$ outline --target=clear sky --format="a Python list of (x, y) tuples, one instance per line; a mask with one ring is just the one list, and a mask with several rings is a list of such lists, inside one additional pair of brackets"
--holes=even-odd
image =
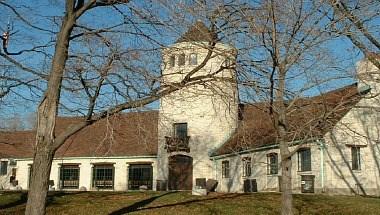
[[(193, 1), (186, 1), (182, 4), (170, 4), (170, 1), (161, 0), (156, 3), (152, 1), (133, 1), (127, 6), (118, 6), (114, 8), (99, 8), (88, 13), (79, 20), (78, 24), (94, 29), (99, 28), (105, 28), (124, 22), (123, 26), (112, 29), (121, 31), (113, 35), (104, 33), (110, 40), (118, 44), (114, 49), (128, 51), (139, 56), (140, 61), (128, 64), (134, 71), (150, 71), (152, 75), (159, 75), (161, 62), (160, 55), (161, 48), (171, 44), (196, 20), (200, 19), (207, 23), (208, 13), (200, 7), (191, 6)], [(15, 52), (35, 48), (35, 50), (11, 57), (27, 67), (42, 74), (48, 74), (54, 49), (56, 33), (59, 29), (60, 22), (64, 11), (64, 1), (54, 0), (34, 1), (26, 1), (16, 0), (0, 5), (0, 12), (4, 18), (0, 20), (0, 27), (5, 30), (9, 19), (13, 28), (11, 38), (9, 42), (9, 52)], [(355, 82), (353, 78), (355, 63), (363, 57), (361, 53), (353, 47), (351, 42), (343, 38), (337, 38), (328, 42), (324, 46), (335, 57), (334, 61), (339, 61), (338, 68), (318, 66), (325, 69), (318, 75), (297, 77), (290, 85), (295, 89), (299, 89), (312, 80), (322, 80), (327, 75), (337, 78), (317, 87), (306, 91), (302, 95), (310, 96)], [(10, 66), (10, 62), (0, 57), (0, 63), (4, 68), (0, 74), (11, 74), (15, 77), (29, 82), (37, 87), (22, 86), (14, 89), (13, 93), (0, 102), (0, 119), (11, 117), (15, 114), (25, 118), (35, 111), (47, 82), (41, 80), (33, 81), (37, 76)], [(89, 37), (92, 47), (83, 45), (83, 41), (72, 41), (69, 54), (83, 55), (92, 53), (95, 57), (88, 58), (97, 66), (101, 66), (105, 57), (112, 52), (99, 41)], [(67, 92), (62, 94), (62, 102), (66, 107), (78, 110), (79, 111), (69, 113), (63, 107), (60, 114), (71, 115), (78, 115), (83, 108), (75, 108), (87, 105), (82, 100), (84, 93)], [(104, 94), (99, 102), (99, 109), (106, 107), (111, 103), (120, 102), (121, 98), (112, 91), (112, 86), (104, 87)], [(239, 38), (228, 37), (223, 40), (239, 48), (247, 48), (247, 41), (241, 42)], [(134, 83), (143, 90), (146, 84), (139, 72), (138, 81)], [(247, 59), (247, 55), (243, 55), (244, 51), (240, 51), (238, 60)], [(12, 5), (20, 15), (15, 14), (6, 4)], [(147, 19), (157, 23), (153, 26), (145, 24)], [(155, 110), (158, 106), (158, 101), (148, 106)], [(373, 26), (379, 26), (379, 20), (374, 20)], [(81, 32), (81, 29), (75, 29), (73, 35)], [(121, 73), (126, 76), (136, 74), (125, 72)], [(129, 23), (133, 22), (138, 24), (138, 28)], [(141, 36), (141, 34), (149, 35), (150, 39)], [(243, 94), (242, 99), (249, 100)], [(73, 60), (70, 65), (77, 62)], [(134, 57), (131, 53), (128, 57)], [(123, 13), (123, 17), (119, 12)]]

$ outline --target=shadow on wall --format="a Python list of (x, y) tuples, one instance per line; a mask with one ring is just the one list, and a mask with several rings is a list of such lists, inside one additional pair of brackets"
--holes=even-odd
[[(341, 161), (327, 149), (326, 152), (333, 168), (332, 169), (334, 174), (342, 179), (349, 190), (356, 195), (368, 195), (368, 191), (365, 187), (375, 182), (378, 196), (380, 193), (380, 183), (378, 178), (380, 175), (380, 161), (378, 158), (380, 154), (379, 120), (380, 118), (377, 113), (369, 108), (364, 109), (363, 106), (354, 117), (355, 122), (359, 123), (360, 127), (363, 129), (362, 134), (360, 131), (352, 130), (349, 123), (343, 125), (344, 129), (349, 131), (344, 133), (344, 138), (354, 140), (348, 147), (343, 141), (338, 141), (340, 140), (338, 136), (330, 132), (329, 138), (337, 151), (338, 155), (345, 167), (341, 167), (338, 162)], [(362, 145), (358, 141), (361, 140), (367, 143), (363, 145), (364, 151), (367, 146), (371, 154), (367, 155), (360, 151), (359, 162), (361, 166), (365, 168), (365, 170), (359, 169), (363, 171), (367, 172), (361, 176), (354, 172), (352, 166), (352, 155), (350, 151), (344, 152), (351, 146), (355, 146), (357, 143), (360, 147)], [(347, 169), (349, 174), (348, 176), (353, 179), (355, 183), (355, 187), (349, 183), (350, 179), (347, 178)], [(363, 180), (369, 179), (373, 181), (363, 186)], [(373, 170), (375, 171), (373, 176), (369, 175)], [(360, 139), (355, 141), (356, 135)], [(371, 193), (372, 195), (376, 193)]]

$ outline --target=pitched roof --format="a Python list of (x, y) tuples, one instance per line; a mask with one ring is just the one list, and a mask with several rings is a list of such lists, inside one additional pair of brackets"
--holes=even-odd
[[(141, 112), (125, 113), (113, 116), (107, 119), (103, 119), (85, 128), (74, 135), (67, 140), (64, 145), (57, 150), (55, 157), (66, 157), (121, 156), (130, 156), (153, 155), (157, 155), (157, 145), (158, 141), (157, 137), (158, 111), (149, 111), (147, 112)], [(0, 132), (0, 157), (19, 158), (31, 158), (33, 155), (33, 147), (35, 140), (35, 131), (18, 131), (16, 132)], [(77, 117), (60, 117), (57, 121), (56, 133), (58, 134), (69, 125), (84, 119)]]
[(207, 42), (214, 41), (216, 38), (216, 34), (210, 31), (210, 29), (201, 21), (196, 21), (196, 23), (189, 28), (188, 31), (183, 34), (176, 42), (176, 43), (187, 42)]
[[(286, 137), (287, 141), (301, 140), (313, 138), (320, 138), (334, 127), (339, 120), (350, 110), (354, 107), (361, 97), (356, 84), (353, 84), (337, 90), (331, 91), (321, 95), (309, 98), (302, 98), (295, 101), (287, 112), (287, 121), (288, 133)], [(242, 119), (234, 135), (221, 147), (214, 152), (213, 156), (228, 154), (275, 144), (277, 143), (277, 134), (269, 112), (269, 103), (256, 103), (242, 106)]]

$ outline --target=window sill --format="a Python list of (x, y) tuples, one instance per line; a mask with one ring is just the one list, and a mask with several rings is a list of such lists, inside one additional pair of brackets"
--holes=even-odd
[(313, 171), (311, 170), (309, 171), (297, 171), (297, 174), (300, 175), (312, 175), (313, 173)]
[(275, 177), (279, 176), (278, 173), (276, 174), (267, 174), (267, 177)]

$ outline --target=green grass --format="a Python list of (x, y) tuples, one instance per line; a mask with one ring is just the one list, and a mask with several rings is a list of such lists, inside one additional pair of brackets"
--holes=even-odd
[[(131, 214), (168, 214), (172, 215), (181, 214), (256, 214), (260, 215), (271, 214), (279, 214), (280, 200), (280, 194), (275, 193), (233, 194), (212, 193), (205, 197), (193, 196), (188, 192), (87, 192), (65, 193), (55, 192), (49, 194), (47, 212), (47, 214), (88, 214), (92, 215), (101, 214), (110, 214), (112, 215), (130, 213)], [(380, 198), (348, 196), (306, 195), (294, 195), (294, 207), (297, 214), (343, 214), (347, 215), (352, 214), (380, 214)], [(0, 194), (0, 214), (23, 214), (25, 208), (26, 194), (24, 193), (5, 192)]]

